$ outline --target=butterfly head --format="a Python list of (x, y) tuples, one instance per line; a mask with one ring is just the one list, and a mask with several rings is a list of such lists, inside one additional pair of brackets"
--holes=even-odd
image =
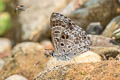
[(53, 12), (50, 19), (51, 21), (55, 21), (59, 19), (59, 13)]
[(64, 19), (68, 18), (63, 15), (59, 13), (55, 12), (53, 12), (51, 16), (50, 20), (54, 21), (59, 20), (60, 21), (64, 21)]

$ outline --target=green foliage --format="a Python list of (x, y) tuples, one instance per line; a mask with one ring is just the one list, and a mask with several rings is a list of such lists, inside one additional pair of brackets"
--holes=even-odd
[(0, 16), (0, 36), (4, 34), (6, 30), (8, 30), (11, 26), (11, 22), (10, 15), (7, 13), (2, 13)]
[(3, 0), (0, 0), (0, 12), (4, 11), (5, 9), (5, 4)]

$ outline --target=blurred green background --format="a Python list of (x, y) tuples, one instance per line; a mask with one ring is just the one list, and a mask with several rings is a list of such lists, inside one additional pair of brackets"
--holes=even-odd
[(7, 30), (11, 28), (11, 18), (9, 13), (5, 11), (6, 6), (5, 8), (5, 2), (2, 0), (0, 0), (0, 36), (3, 36)]

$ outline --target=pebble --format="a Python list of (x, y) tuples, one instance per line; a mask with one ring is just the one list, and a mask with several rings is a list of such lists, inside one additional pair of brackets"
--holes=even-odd
[(4, 38), (0, 38), (0, 58), (3, 58), (10, 55), (11, 51), (12, 44), (11, 43), (9, 39)]
[(100, 22), (94, 22), (90, 23), (87, 27), (87, 32), (88, 34), (97, 35), (101, 34), (102, 30), (103, 32), (103, 27)]
[[(103, 33), (102, 33), (102, 35), (107, 37), (115, 37), (118, 38), (118, 33), (117, 34), (114, 34), (114, 31), (120, 28), (120, 16), (118, 16), (112, 19), (106, 27)], [(114, 34), (114, 35), (113, 34)], [(116, 36), (117, 36), (117, 37)]]
[(15, 75), (17, 74), (13, 75), (9, 77), (6, 79), (4, 80), (28, 80), (28, 79), (20, 75)]

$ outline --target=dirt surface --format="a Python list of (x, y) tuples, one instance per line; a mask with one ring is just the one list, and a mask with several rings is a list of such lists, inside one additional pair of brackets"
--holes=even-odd
[(107, 60), (109, 61), (104, 61), (96, 63), (87, 63), (77, 64), (67, 65), (63, 67), (60, 67), (60, 66), (50, 70), (50, 69), (47, 70), (39, 74), (35, 80), (120, 80), (120, 63), (119, 61), (111, 60)]

